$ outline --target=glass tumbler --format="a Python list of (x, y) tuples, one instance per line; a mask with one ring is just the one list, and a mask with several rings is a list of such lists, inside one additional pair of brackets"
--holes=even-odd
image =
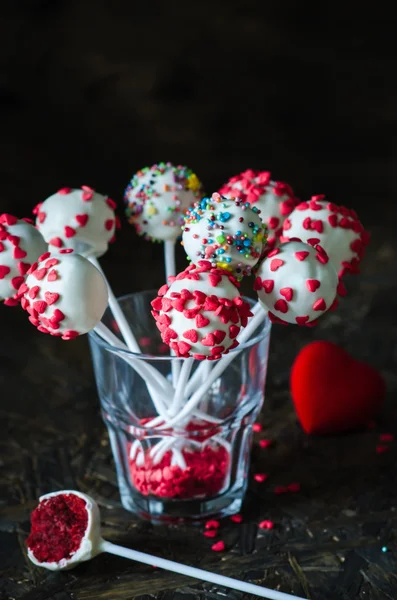
[[(119, 302), (143, 354), (138, 354), (110, 346), (94, 332), (89, 333), (90, 345), (103, 418), (108, 430), (118, 479), (121, 501), (125, 509), (153, 522), (197, 521), (211, 517), (222, 517), (239, 512), (246, 489), (252, 438), (252, 426), (263, 404), (271, 323), (265, 317), (249, 340), (231, 351), (233, 359), (208, 387), (211, 371), (219, 361), (201, 361), (190, 359), (193, 366), (182, 395), (176, 399), (172, 384), (186, 359), (170, 356), (170, 348), (163, 343), (151, 312), (151, 302), (157, 295), (156, 291), (144, 291), (122, 297)], [(119, 335), (117, 325), (108, 308), (102, 321), (114, 334)], [(189, 410), (189, 400), (194, 396), (200, 400)], [(253, 300), (243, 298), (253, 306)]]

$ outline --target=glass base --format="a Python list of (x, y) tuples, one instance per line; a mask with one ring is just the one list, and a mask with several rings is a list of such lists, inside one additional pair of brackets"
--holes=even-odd
[(230, 516), (241, 511), (242, 501), (246, 492), (245, 487), (233, 492), (230, 490), (225, 494), (211, 499), (193, 500), (175, 500), (167, 501), (163, 499), (157, 499), (154, 497), (132, 497), (129, 490), (120, 489), (121, 499), (122, 504), (125, 509), (134, 513), (141, 518), (149, 521), (154, 524), (174, 524), (179, 523), (200, 524), (210, 517), (215, 519)]

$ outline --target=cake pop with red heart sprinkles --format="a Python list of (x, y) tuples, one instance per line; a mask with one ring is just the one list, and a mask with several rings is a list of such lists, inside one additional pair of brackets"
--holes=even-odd
[(329, 258), (334, 265), (340, 278), (348, 272), (354, 274), (359, 272), (359, 264), (363, 257), (365, 248), (369, 241), (369, 235), (359, 220), (355, 211), (326, 201), (324, 195), (312, 196), (310, 201), (300, 203), (284, 222), (281, 240), (285, 242), (292, 238), (298, 238), (305, 242), (312, 244), (320, 244), (328, 254)]
[(294, 195), (292, 188), (286, 183), (272, 180), (270, 171), (257, 171), (249, 169), (233, 177), (225, 184), (220, 188), (219, 193), (227, 197), (235, 197), (243, 200), (249, 202), (251, 206), (260, 210), (260, 216), (263, 223), (267, 226), (269, 233), (267, 241), (268, 246), (273, 246), (282, 232), (282, 226), (285, 219), (293, 210), (299, 201)]
[(116, 203), (108, 197), (98, 193), (88, 186), (82, 186), (82, 189), (63, 188), (36, 206), (33, 212), (36, 216), (36, 226), (52, 249), (72, 248), (81, 255), (89, 257), (100, 257), (107, 251), (109, 242), (113, 240), (118, 219), (115, 214)]
[(95, 328), (101, 319), (107, 306), (108, 300), (107, 285), (101, 273), (89, 260), (75, 253), (70, 249), (65, 249), (55, 253), (46, 252), (29, 269), (25, 283), (20, 288), (18, 294), (21, 298), (21, 307), (29, 313), (29, 320), (41, 332), (61, 337), (65, 340), (70, 340)]
[(261, 256), (266, 238), (266, 229), (262, 222), (257, 208), (240, 199), (223, 197), (219, 193), (215, 193), (210, 197), (203, 198), (187, 211), (182, 238), (185, 252), (193, 264), (201, 260), (208, 260), (212, 266), (230, 271), (239, 279), (246, 275), (249, 275)]
[(36, 261), (38, 257), (46, 251), (47, 246), (42, 236), (32, 224), (24, 220), (19, 220), (16, 216), (5, 213), (0, 215), (0, 300), (4, 300), (5, 304), (11, 306), (18, 305), (19, 301), (16, 296), (19, 288), (24, 282), (26, 274), (31, 265)]
[(338, 283), (338, 277), (335, 269), (322, 247), (318, 245), (314, 247), (299, 241), (290, 241), (269, 252), (258, 268), (257, 275), (254, 285), (261, 303), (269, 312), (269, 318), (275, 322), (303, 325), (315, 324), (317, 318), (335, 305)]
[(210, 261), (199, 261), (198, 265), (191, 265), (184, 271), (169, 279), (170, 285), (165, 285), (160, 288), (158, 297), (152, 301), (153, 315), (164, 342), (168, 344), (178, 357), (216, 360), (238, 345), (236, 338), (241, 328), (246, 326), (248, 319), (251, 315), (249, 304), (242, 299), (236, 279), (227, 271), (212, 267)]

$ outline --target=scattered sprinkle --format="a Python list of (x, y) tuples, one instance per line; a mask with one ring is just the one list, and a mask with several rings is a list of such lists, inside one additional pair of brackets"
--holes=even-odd
[(225, 550), (225, 543), (221, 540), (212, 545), (211, 548), (213, 551), (217, 552), (221, 552)]
[(212, 538), (216, 537), (217, 533), (218, 533), (217, 529), (213, 529), (209, 530), (205, 530), (203, 533), (204, 536), (208, 538)]
[(258, 526), (261, 529), (267, 529), (267, 530), (275, 528), (274, 527), (274, 522), (270, 520), (264, 520), (260, 522)]
[(208, 520), (205, 524), (205, 529), (216, 529), (220, 527), (220, 522), (216, 520)]
[(376, 453), (381, 454), (389, 451), (390, 449), (390, 447), (389, 446), (381, 445), (381, 444), (376, 446)]
[(262, 431), (263, 430), (263, 426), (259, 423), (254, 423), (252, 428), (255, 433), (258, 433)]
[(265, 449), (269, 447), (273, 444), (273, 441), (269, 439), (263, 439), (259, 441), (259, 446), (264, 449)]
[(233, 514), (230, 518), (230, 520), (236, 523), (240, 523), (244, 520), (243, 519), (242, 515), (238, 514), (234, 515)]
[(254, 475), (255, 482), (256, 480), (258, 483), (262, 483), (267, 480), (268, 476), (267, 474), (263, 473), (258, 473)]
[(394, 435), (389, 433), (384, 433), (379, 436), (380, 441), (383, 442), (390, 442), (394, 441)]

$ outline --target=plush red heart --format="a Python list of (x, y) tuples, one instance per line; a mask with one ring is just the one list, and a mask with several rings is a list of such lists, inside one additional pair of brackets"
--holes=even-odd
[(305, 346), (299, 353), (294, 362), (291, 372), (290, 384), (292, 397), (299, 420), (305, 432), (309, 434), (326, 434), (344, 431), (368, 423), (379, 409), (384, 399), (386, 388), (383, 378), (375, 368), (367, 364), (358, 361), (348, 354), (344, 349), (333, 343), (325, 341), (316, 341)]

